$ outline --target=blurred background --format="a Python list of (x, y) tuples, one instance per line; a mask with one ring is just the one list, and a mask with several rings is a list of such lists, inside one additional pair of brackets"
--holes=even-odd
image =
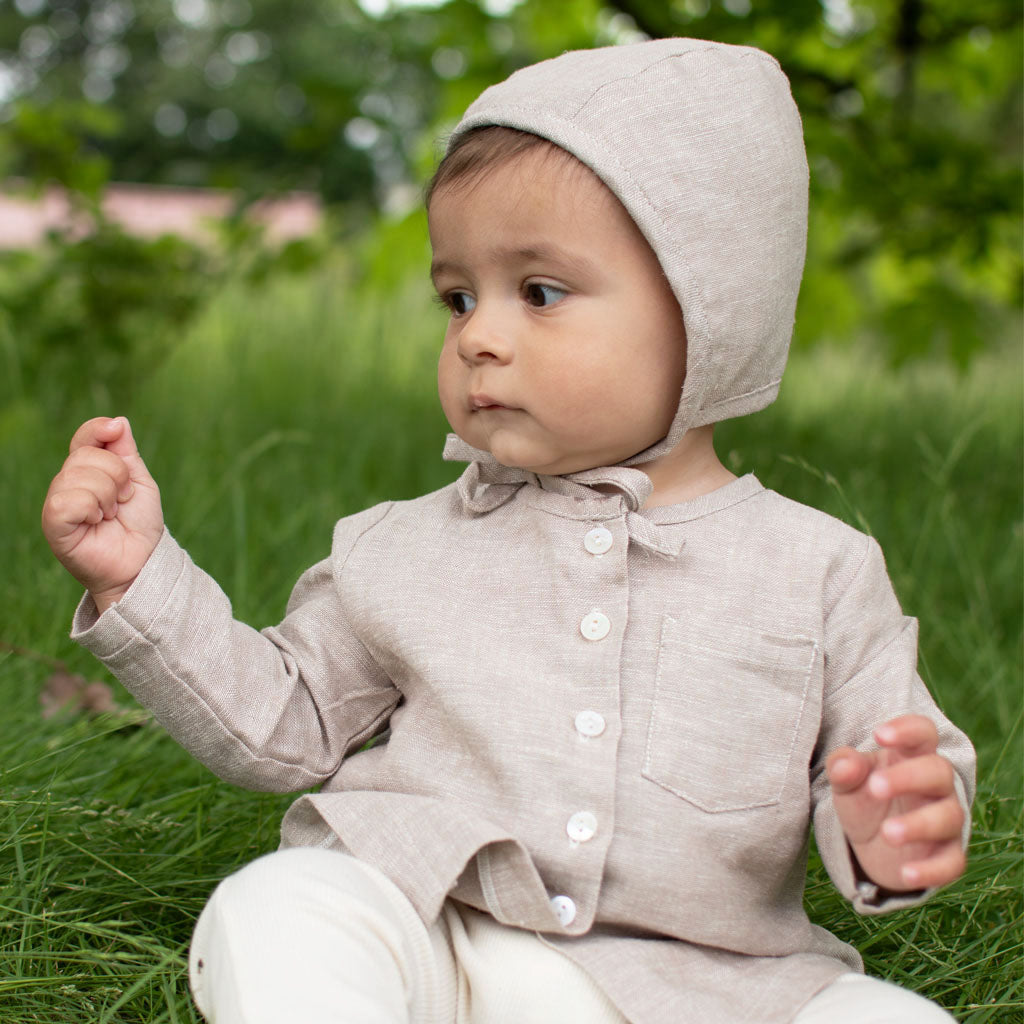
[[(381, 263), (356, 269), (397, 279), (422, 270), (420, 186), (435, 162), (438, 141), (480, 89), (521, 66), (571, 49), (667, 35), (690, 35), (765, 47), (782, 61), (803, 115), (812, 174), (812, 222), (808, 267), (797, 330), (797, 345), (870, 340), (892, 364), (920, 357), (947, 360), (960, 367), (1016, 329), (1021, 296), (1021, 5), (1012, 0), (762, 0), (302, 0), (0, 0), (0, 178), (6, 195), (36, 199), (34, 227), (25, 227), (26, 207), (8, 203), (0, 228), (0, 247), (19, 247), (0, 261), (0, 336), (11, 377), (33, 381), (45, 359), (70, 360), (67, 348), (86, 346), (94, 374), (117, 379), (127, 353), (145, 370), (174, 342), (132, 339), (132, 323), (144, 316), (150, 336), (170, 326), (177, 336), (225, 278), (301, 271), (410, 218), (415, 221)], [(220, 226), (216, 246), (196, 245), (197, 225), (213, 212), (235, 214)], [(291, 194), (271, 215), (241, 216), (261, 198)], [(157, 245), (130, 241), (118, 227), (152, 236), (168, 229), (180, 238)], [(176, 187), (141, 193), (114, 183)], [(97, 228), (94, 238), (82, 240), (86, 220)], [(45, 227), (68, 229), (39, 242)]]
[(327, 554), (334, 520), (385, 499), (410, 498), (450, 482), (462, 469), (439, 459), (446, 427), (435, 396), (435, 364), (446, 316), (432, 303), (422, 190), (447, 132), (478, 92), (521, 66), (572, 49), (678, 34), (760, 46), (781, 60), (802, 113), (811, 173), (811, 233), (792, 354), (779, 400), (765, 412), (719, 426), (715, 443), (728, 466), (877, 536), (905, 611), (921, 620), (921, 672), (943, 708), (977, 743), (980, 784), (968, 877), (922, 908), (879, 921), (853, 918), (813, 857), (807, 903), (815, 919), (861, 947), (870, 971), (924, 990), (967, 1022), (1024, 1021), (1021, 825), (1022, 534), (1021, 253), (1022, 11), (1019, 0), (10, 0), (0, 0), (0, 750), (0, 1016), (6, 1022), (195, 1022), (185, 982), (185, 955), (192, 922), (218, 878), (274, 845), (287, 798), (239, 792), (191, 761), (67, 635), (80, 590), (50, 555), (38, 529), (41, 501), (77, 425), (89, 416), (126, 414), (161, 491), (168, 528), (229, 593), (237, 616), (260, 626), (279, 620), (298, 573)]

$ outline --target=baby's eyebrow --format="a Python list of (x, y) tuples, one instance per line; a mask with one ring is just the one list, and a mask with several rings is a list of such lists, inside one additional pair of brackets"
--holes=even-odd
[(456, 272), (459, 265), (450, 261), (435, 260), (431, 262), (430, 273), (431, 281), (436, 285), (438, 277), (446, 273), (451, 273)]
[[(597, 270), (597, 264), (582, 254), (548, 244), (508, 247), (496, 247), (487, 253), (486, 262), (493, 264), (509, 263), (514, 264), (553, 263), (580, 274), (594, 274)], [(464, 264), (458, 260), (433, 259), (429, 275), (436, 284), (437, 278), (447, 273), (465, 272)]]

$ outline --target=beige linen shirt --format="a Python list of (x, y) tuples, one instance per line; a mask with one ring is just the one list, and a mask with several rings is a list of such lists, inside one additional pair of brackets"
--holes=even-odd
[[(166, 534), (128, 595), (98, 618), (88, 598), (77, 612), (74, 636), (102, 659), (178, 740), (218, 775), (248, 788), (282, 791), (321, 788), (298, 799), (282, 822), (282, 845), (337, 845), (386, 872), (430, 922), (446, 898), (461, 900), (512, 926), (532, 930), (585, 967), (633, 1023), (788, 1021), (813, 993), (860, 963), (857, 952), (808, 920), (802, 906), (809, 820), (833, 881), (861, 913), (879, 910), (857, 882), (824, 775), (824, 755), (841, 744), (870, 748), (872, 728), (893, 716), (915, 711), (933, 717), (965, 803), (973, 790), (973, 754), (968, 740), (941, 715), (916, 674), (916, 622), (901, 615), (876, 542), (832, 518), (766, 490), (750, 475), (688, 503), (644, 511), (628, 486), (603, 493), (560, 478), (534, 477), (522, 483), (488, 483), (475, 462), (455, 484), (413, 501), (384, 503), (338, 522), (331, 555), (301, 576), (281, 625), (258, 632), (233, 620), (227, 597)], [(359, 749), (388, 727), (388, 741)]]

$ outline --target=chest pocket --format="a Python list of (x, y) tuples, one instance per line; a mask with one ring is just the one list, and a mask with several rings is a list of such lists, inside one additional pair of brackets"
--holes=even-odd
[(725, 631), (664, 616), (655, 688), (642, 773), (644, 777), (709, 813), (742, 810), (778, 804), (790, 768), (818, 645), (809, 638), (776, 636), (739, 626)]

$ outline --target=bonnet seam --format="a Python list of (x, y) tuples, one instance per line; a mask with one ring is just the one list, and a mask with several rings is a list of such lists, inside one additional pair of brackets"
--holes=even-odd
[[(577, 106), (573, 116), (577, 116), (599, 93), (620, 83), (634, 79), (646, 74), (660, 65), (672, 61), (679, 61), (687, 59), (694, 55), (718, 52), (718, 48), (713, 46), (705, 46), (684, 51), (680, 53), (671, 53), (660, 57), (634, 72), (605, 82), (598, 86)], [(772, 66), (778, 71), (782, 71), (781, 66), (778, 61), (769, 54), (748, 50), (737, 55), (742, 60), (755, 59), (762, 63)]]

